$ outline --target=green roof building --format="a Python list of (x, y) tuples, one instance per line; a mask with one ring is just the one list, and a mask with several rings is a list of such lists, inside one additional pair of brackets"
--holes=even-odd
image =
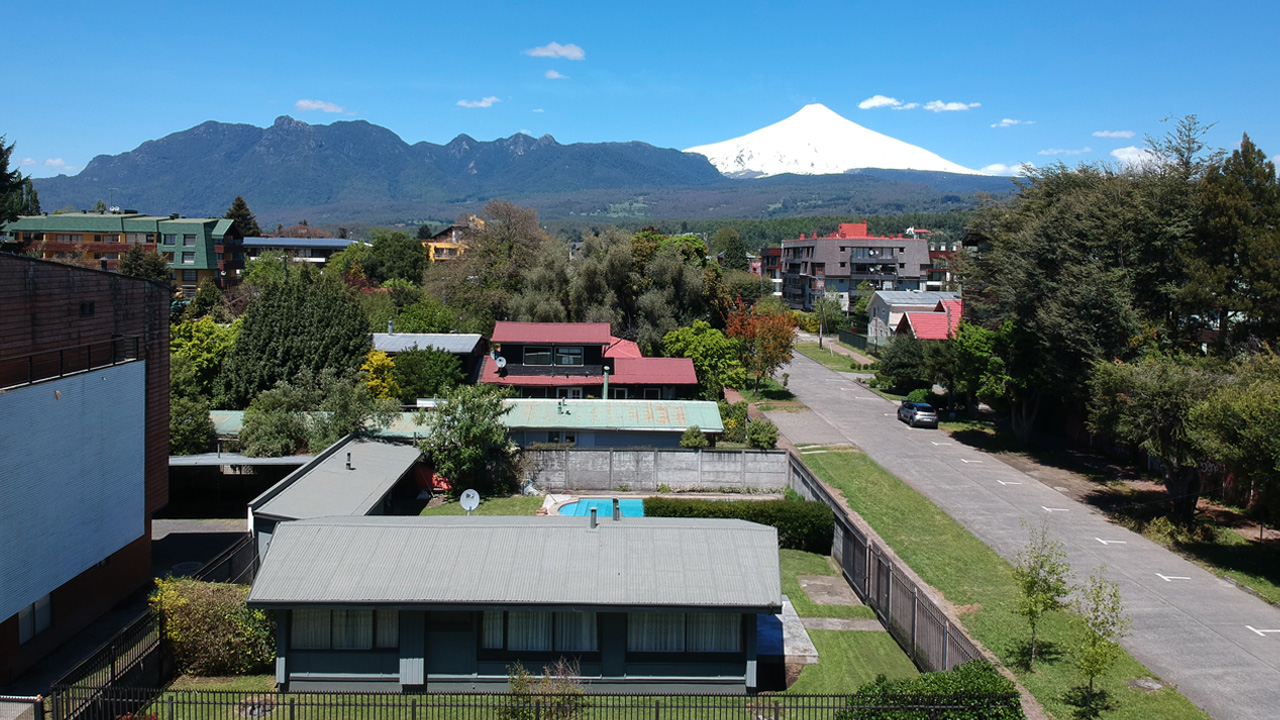
[(163, 254), (169, 263), (173, 284), (189, 297), (193, 296), (200, 282), (210, 278), (222, 288), (237, 281), (238, 271), (244, 267), (242, 238), (230, 219), (150, 216), (134, 212), (77, 212), (21, 217), (5, 226), (0, 241), (5, 249), (34, 251), (46, 259), (76, 260), (80, 264), (93, 264), (102, 269), (115, 270), (120, 257), (134, 245)]

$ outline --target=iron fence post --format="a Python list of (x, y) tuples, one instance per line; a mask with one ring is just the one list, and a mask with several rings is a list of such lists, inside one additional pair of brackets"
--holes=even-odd
[(912, 587), (912, 607), (911, 630), (911, 655), (913, 662), (917, 660), (917, 626), (918, 604), (918, 588)]
[(117, 647), (115, 642), (113, 642), (110, 647), (110, 656), (111, 660), (110, 665), (110, 672), (111, 684), (114, 684), (117, 678), (116, 668), (117, 662)]
[(661, 701), (655, 699), (654, 703), (655, 712), (654, 716), (655, 720), (660, 720), (661, 716)]
[(540, 699), (536, 699), (534, 704), (535, 714), (535, 720), (541, 720), (541, 703)]
[(288, 704), (288, 716), (289, 720), (295, 720), (295, 699), (290, 697)]
[(411, 720), (416, 720), (417, 716), (417, 702), (416, 698), (411, 701)]
[(949, 636), (949, 620), (944, 617), (943, 624), (943, 637), (942, 660), (942, 666), (938, 669), (944, 671), (949, 669), (948, 662)]
[(44, 720), (45, 709), (43, 696), (37, 694), (35, 701), (35, 720)]
[(168, 720), (175, 720), (174, 705), (174, 699), (172, 695), (170, 695), (167, 700), (168, 712)]

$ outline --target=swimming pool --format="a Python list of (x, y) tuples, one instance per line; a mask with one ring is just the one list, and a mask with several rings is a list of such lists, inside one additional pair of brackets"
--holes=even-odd
[[(590, 498), (568, 503), (559, 508), (558, 513), (565, 516), (588, 516), (592, 507), (597, 508), (597, 516), (602, 519), (612, 516), (613, 498)], [(618, 499), (622, 516), (627, 517), (644, 517), (643, 499), (636, 498)]]

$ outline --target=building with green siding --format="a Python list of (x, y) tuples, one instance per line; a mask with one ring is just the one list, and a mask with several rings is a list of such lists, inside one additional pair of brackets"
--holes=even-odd
[(115, 270), (120, 257), (134, 245), (163, 254), (170, 265), (172, 283), (188, 297), (193, 296), (200, 282), (210, 278), (222, 288), (238, 282), (239, 270), (244, 267), (243, 239), (230, 219), (150, 216), (134, 212), (77, 212), (21, 217), (3, 227), (0, 245), (5, 250), (34, 252), (44, 259), (76, 260), (78, 264), (96, 264), (100, 269)]

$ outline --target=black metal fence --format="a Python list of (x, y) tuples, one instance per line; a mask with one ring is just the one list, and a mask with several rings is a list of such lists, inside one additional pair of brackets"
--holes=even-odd
[(900, 565), (886, 550), (887, 546), (865, 523), (859, 522), (839, 503), (796, 455), (790, 454), (790, 487), (806, 499), (822, 501), (833, 509), (836, 519), (832, 554), (839, 564), (846, 579), (866, 604), (873, 609), (897, 642), (919, 667), (933, 671), (946, 670), (983, 656), (974, 643), (911, 578), (904, 565)]
[(258, 569), (258, 552), (254, 535), (247, 533), (231, 546), (205, 564), (193, 577), (210, 582), (227, 582), (237, 584), (252, 584)]
[[(237, 720), (262, 717), (271, 720), (779, 720), (834, 720), (847, 717), (850, 710), (924, 710), (922, 717), (954, 717), (954, 711), (966, 710), (971, 718), (993, 715), (1017, 704), (1017, 693), (1002, 695), (891, 696), (859, 701), (845, 695), (714, 695), (705, 694), (625, 695), (620, 694), (542, 695), (502, 693), (294, 693), (210, 691), (166, 691), (157, 689), (121, 688), (77, 698), (80, 688), (57, 688), (45, 704), (51, 720)], [(67, 714), (66, 708), (79, 708), (75, 714)]]

